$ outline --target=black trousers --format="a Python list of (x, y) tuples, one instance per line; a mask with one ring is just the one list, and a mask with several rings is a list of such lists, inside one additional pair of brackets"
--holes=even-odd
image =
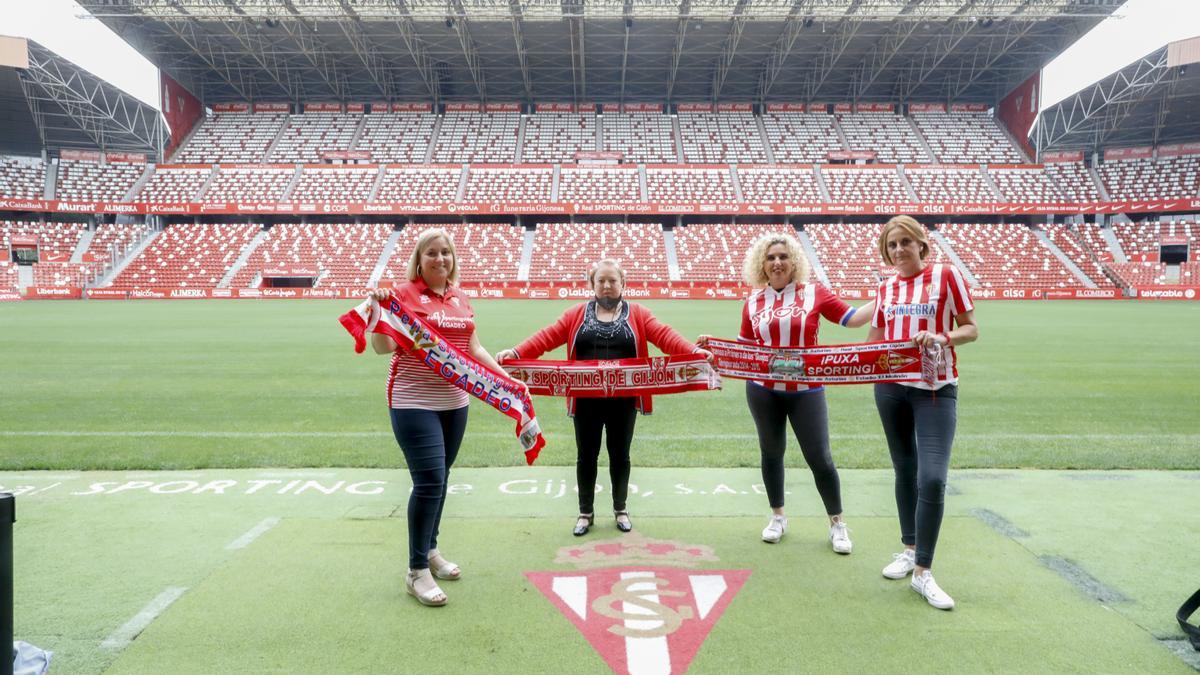
[(936, 392), (890, 383), (875, 385), (875, 400), (887, 441), (895, 474), (895, 494), (901, 530), (902, 543), (916, 546), (916, 564), (922, 567), (931, 568), (944, 511), (944, 497), (956, 425), (957, 385), (946, 385)]
[(428, 569), (428, 551), (437, 548), (437, 537), (447, 489), (449, 471), (458, 453), (466, 428), (469, 405), (454, 410), (434, 411), (415, 409), (390, 409), (393, 432), (406, 460), (413, 484), (407, 507), (409, 543), (410, 569)]
[(784, 507), (784, 456), (787, 444), (786, 431), (789, 423), (799, 443), (803, 456), (813, 475), (816, 486), (828, 515), (841, 515), (840, 479), (830, 452), (827, 409), (824, 390), (797, 392), (779, 392), (748, 381), (746, 387), (747, 403), (756, 426), (761, 454), (762, 475), (770, 506), (775, 509)]
[(609, 459), (609, 471), (612, 488), (613, 509), (617, 511), (625, 510), (631, 466), (630, 449), (637, 415), (635, 398), (577, 398), (573, 420), (577, 446), (576, 471), (580, 513), (593, 513), (598, 464), (602, 433), (604, 437)]

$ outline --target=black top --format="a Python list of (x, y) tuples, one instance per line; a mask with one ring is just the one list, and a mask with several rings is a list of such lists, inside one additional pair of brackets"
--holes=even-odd
[(610, 322), (604, 322), (597, 319), (596, 312), (597, 303), (593, 300), (588, 302), (585, 311), (584, 319), (575, 337), (575, 359), (586, 360), (634, 358), (638, 355), (633, 331), (629, 324), (629, 304), (622, 302), (621, 309), (616, 318)]

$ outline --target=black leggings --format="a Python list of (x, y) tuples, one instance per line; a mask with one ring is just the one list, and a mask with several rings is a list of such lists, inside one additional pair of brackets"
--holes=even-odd
[(410, 569), (428, 569), (428, 551), (437, 548), (437, 537), (447, 489), (449, 471), (459, 450), (466, 427), (469, 405), (454, 410), (434, 411), (415, 409), (390, 409), (391, 421), (395, 437), (404, 454), (413, 484), (407, 507), (407, 515), (409, 539)]
[(787, 443), (785, 426), (789, 422), (798, 441), (805, 460), (812, 472), (816, 486), (828, 515), (838, 515), (842, 512), (839, 476), (830, 452), (826, 401), (824, 390), (800, 392), (778, 392), (749, 381), (746, 387), (747, 402), (757, 429), (761, 454), (762, 476), (771, 508), (782, 508), (784, 504), (784, 455)]
[(916, 565), (927, 568), (931, 567), (944, 510), (944, 496), (956, 423), (957, 385), (946, 385), (935, 392), (896, 384), (877, 384), (874, 391), (876, 404), (887, 440), (895, 474), (895, 494), (901, 530), (902, 543), (916, 546)]
[(625, 511), (630, 473), (630, 449), (637, 415), (635, 398), (581, 398), (576, 401), (575, 414), (573, 419), (578, 453), (576, 468), (580, 513), (593, 513), (596, 482), (602, 431), (607, 430), (605, 437), (609, 461), (609, 470), (612, 487), (613, 508), (617, 511)]

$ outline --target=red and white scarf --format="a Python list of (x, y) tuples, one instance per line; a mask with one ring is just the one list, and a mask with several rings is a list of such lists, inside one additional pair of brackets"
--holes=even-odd
[(795, 348), (778, 347), (714, 338), (710, 338), (707, 347), (713, 354), (717, 372), (721, 375), (734, 378), (767, 382), (800, 383), (815, 385), (926, 381), (936, 373), (936, 363), (942, 358), (941, 349), (923, 349), (906, 340)]
[(526, 382), (532, 394), (583, 398), (628, 397), (679, 393), (689, 391), (721, 389), (721, 378), (701, 354), (628, 359), (559, 361), (553, 360), (520, 359), (507, 361), (502, 365), (513, 378)]
[(516, 421), (516, 434), (523, 448), (527, 464), (533, 464), (545, 442), (536, 418), (532, 402), (520, 384), (506, 374), (495, 372), (446, 340), (431, 326), (402, 304), (393, 293), (385, 309), (372, 297), (341, 316), (338, 320), (354, 338), (356, 354), (365, 351), (367, 334), (376, 333), (386, 335), (396, 342), (399, 349), (412, 350), (414, 358), (423, 363), (447, 382), (478, 398)]

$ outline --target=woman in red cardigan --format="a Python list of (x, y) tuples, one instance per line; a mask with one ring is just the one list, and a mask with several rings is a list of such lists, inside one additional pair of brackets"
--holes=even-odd
[[(595, 264), (587, 277), (595, 293), (594, 299), (570, 308), (554, 323), (542, 329), (515, 347), (497, 353), (497, 361), (502, 364), (510, 358), (534, 359), (566, 343), (568, 360), (599, 360), (648, 357), (648, 341), (668, 355), (702, 353), (711, 360), (711, 354), (690, 342), (669, 326), (657, 320), (647, 307), (622, 300), (625, 272), (615, 260), (605, 259)], [(616, 525), (623, 533), (633, 530), (626, 505), (630, 471), (630, 449), (637, 412), (652, 413), (651, 397), (567, 398), (568, 412), (573, 418), (577, 447), (576, 469), (580, 510), (573, 532), (577, 537), (586, 534), (594, 521), (594, 500), (601, 436), (605, 430)]]

